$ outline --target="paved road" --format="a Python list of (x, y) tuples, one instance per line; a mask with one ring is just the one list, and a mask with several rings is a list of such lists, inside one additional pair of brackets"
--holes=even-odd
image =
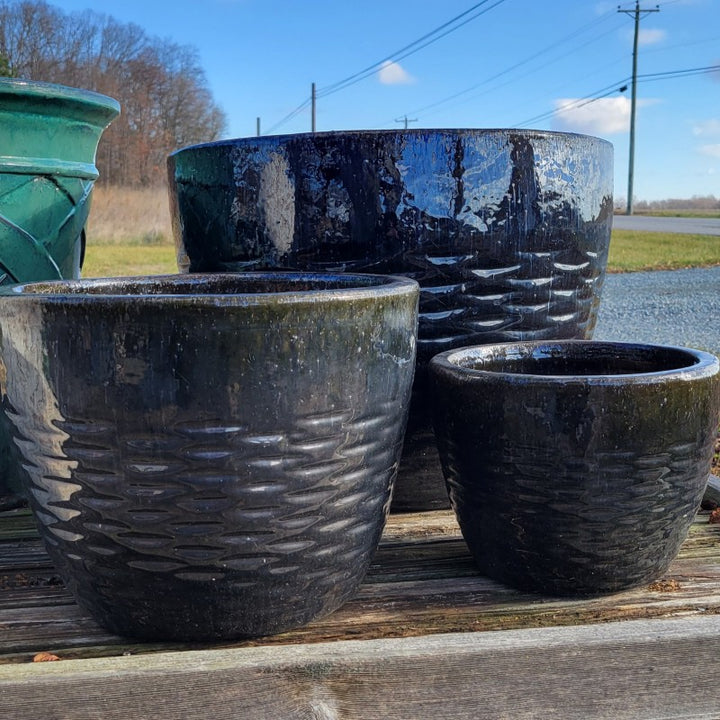
[(664, 217), (615, 215), (613, 221), (613, 228), (643, 231), (690, 234), (716, 235), (720, 236), (720, 218), (686, 218)]

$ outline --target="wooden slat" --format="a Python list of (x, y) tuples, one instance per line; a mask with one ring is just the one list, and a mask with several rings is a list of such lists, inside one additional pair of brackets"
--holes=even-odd
[[(373, 566), (357, 595), (338, 611), (303, 628), (271, 638), (227, 644), (221, 647), (277, 646), (357, 639), (373, 639), (597, 623), (646, 618), (711, 614), (720, 613), (720, 525), (709, 525), (707, 514), (699, 515), (679, 556), (662, 582), (654, 586), (594, 599), (558, 599), (516, 591), (485, 578), (477, 572), (450, 511), (391, 517)], [(107, 634), (78, 608), (60, 584), (36, 537), (23, 540), (0, 542), (0, 580), (5, 577), (6, 590), (0, 589), (0, 663), (26, 662), (37, 651), (48, 650), (68, 659), (118, 654), (130, 648), (137, 653), (157, 653), (185, 647), (181, 644), (136, 643)]]
[(0, 512), (0, 541), (7, 540), (17, 540), (23, 538), (33, 538), (37, 537), (37, 531), (29, 510), (26, 508), (21, 508), (12, 511)]
[[(391, 516), (369, 575), (356, 596), (338, 611), (303, 628), (272, 638), (207, 646), (134, 642), (107, 634), (79, 609), (62, 585), (40, 543), (27, 510), (0, 514), (0, 717), (61, 719), (158, 717), (339, 718), (590, 718), (719, 718), (720, 701), (715, 690), (720, 661), (720, 525), (709, 524), (707, 512), (699, 515), (666, 577), (649, 587), (594, 599), (553, 598), (516, 591), (481, 576), (475, 568), (450, 511)], [(55, 653), (63, 660), (51, 663), (28, 662), (40, 650)]]
[(715, 616), (487, 633), (442, 634), (428, 637), (323, 643), (313, 645), (182, 652), (0, 667), (0, 694), (3, 716), (17, 720), (44, 718), (82, 720), (168, 717), (201, 720), (214, 717), (335, 720), (398, 720), (424, 718), (498, 718), (629, 719), (646, 718), (717, 718), (720, 618)]

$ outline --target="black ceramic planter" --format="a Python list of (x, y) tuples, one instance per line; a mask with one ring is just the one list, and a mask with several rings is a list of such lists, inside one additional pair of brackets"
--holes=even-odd
[(708, 477), (720, 406), (720, 380), (718, 359), (706, 353), (682, 348), (626, 344), (571, 341), (556, 343), (527, 343), (474, 347), (442, 354), (430, 361), (436, 394), (436, 431), (450, 498), (465, 538), (480, 568), (491, 577), (518, 587), (556, 594), (601, 594), (648, 583), (662, 574), (680, 549), (701, 500)]
[(121, 634), (160, 639), (204, 640), (273, 634), (303, 624), (340, 606), (355, 590), (367, 568), (383, 528), (400, 454), (414, 368), (418, 289), (413, 281), (388, 277), (266, 273), (135, 278), (28, 284), (0, 296), (0, 324), (4, 405), (30, 475), (28, 493), (47, 549), (77, 600), (106, 628)]
[(427, 385), (427, 362), (437, 352), (471, 344), (558, 338), (589, 338), (593, 330), (606, 263), (612, 217), (612, 145), (593, 137), (524, 130), (485, 130), (479, 129), (340, 132), (238, 139), (182, 149), (169, 158), (170, 198), (181, 272), (223, 271), (273, 267), (400, 274), (415, 278), (421, 285), (418, 368), (393, 510), (420, 510), (448, 506), (433, 437)]

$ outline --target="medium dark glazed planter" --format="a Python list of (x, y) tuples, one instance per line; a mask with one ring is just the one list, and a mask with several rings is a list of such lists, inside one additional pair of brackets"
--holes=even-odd
[[(92, 187), (99, 174), (95, 165), (95, 155), (100, 135), (121, 109), (114, 99), (89, 91), (18, 79), (0, 78), (0, 285), (31, 281), (79, 277), (84, 247), (84, 227), (88, 216)], [(6, 430), (0, 422), (0, 508), (18, 504), (20, 480), (17, 474), (17, 463), (9, 444)]]
[(651, 582), (664, 573), (681, 546), (700, 503), (707, 482), (720, 410), (719, 360), (710, 354), (685, 348), (598, 342), (569, 341), (556, 343), (520, 343), (470, 348), (441, 354), (431, 361), (436, 401), (435, 427), (450, 498), (466, 541), (481, 570), (493, 578), (521, 588), (556, 594), (603, 594)]
[(439, 351), (472, 344), (559, 338), (590, 338), (594, 327), (610, 239), (613, 177), (612, 145), (588, 136), (534, 131), (477, 129), (340, 132), (237, 139), (181, 149), (169, 158), (169, 186), (179, 267), (184, 272), (245, 270), (251, 268), (291, 268), (400, 274), (416, 279), (421, 286), (418, 365), (403, 458), (393, 505), (394, 510), (420, 510), (448, 506), (432, 432), (426, 362)]
[(54, 282), (21, 285), (0, 295), (0, 325), (4, 408), (29, 471), (28, 493), (46, 548), (79, 604), (112, 632), (152, 639), (207, 640), (274, 634), (298, 626), (335, 609), (354, 593), (376, 548), (385, 521), (400, 454), (414, 368), (418, 289), (411, 280), (383, 276), (252, 273)]

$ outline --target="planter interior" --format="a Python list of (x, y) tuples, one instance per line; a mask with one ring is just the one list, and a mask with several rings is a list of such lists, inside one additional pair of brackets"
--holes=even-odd
[(400, 454), (414, 366), (418, 289), (411, 280), (387, 277), (264, 273), (46, 282), (19, 286), (0, 296), (0, 349), (5, 365), (6, 408), (29, 471), (26, 488), (47, 550), (76, 598), (105, 627), (117, 633), (153, 639), (207, 640), (273, 634), (305, 623), (338, 607), (357, 589), (376, 547), (385, 521)]
[(650, 582), (664, 573), (680, 548), (700, 503), (707, 482), (720, 409), (720, 380), (717, 357), (699, 351), (661, 346), (566, 341), (559, 343), (526, 343), (468, 348), (441, 354), (431, 362), (436, 391), (436, 431), (449, 494), (465, 538), (480, 568), (493, 577), (518, 587), (555, 594), (583, 595), (613, 592)]
[(404, 453), (393, 506), (397, 510), (431, 509), (447, 505), (432, 429), (426, 364), (435, 353), (472, 344), (559, 338), (591, 338), (605, 270), (612, 218), (612, 145), (596, 138), (553, 132), (483, 129), (337, 132), (239, 139), (180, 149), (169, 158), (169, 188), (180, 271), (187, 272), (222, 271), (273, 267), (400, 274), (416, 279), (421, 286), (417, 372)]

